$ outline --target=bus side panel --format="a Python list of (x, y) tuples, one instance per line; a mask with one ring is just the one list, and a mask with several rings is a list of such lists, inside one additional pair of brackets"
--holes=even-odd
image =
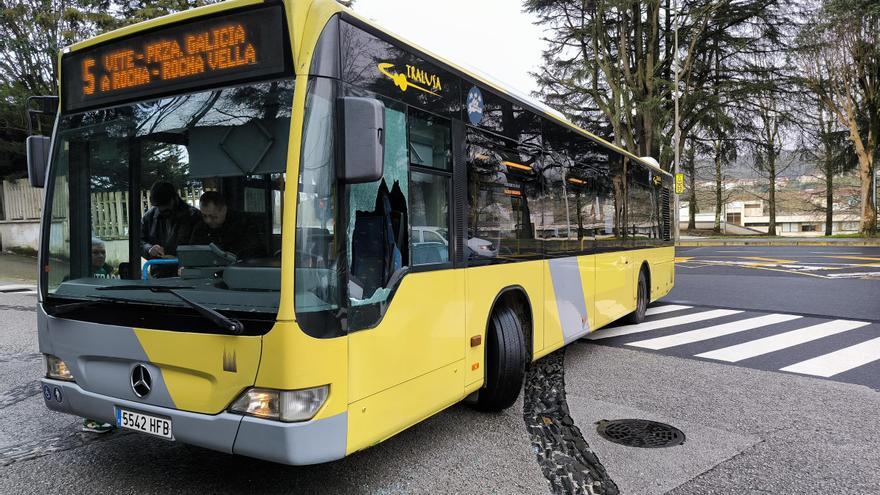
[[(348, 433), (346, 453), (350, 454), (376, 444), (458, 402), (463, 398), (461, 377), (463, 361), (458, 361), (351, 404), (348, 417)], [(449, 393), (457, 389), (457, 394)]]
[(646, 251), (646, 258), (649, 264), (651, 279), (650, 298), (652, 302), (666, 295), (671, 291), (674, 281), (674, 247), (663, 247)]
[[(483, 384), (486, 332), (492, 306), (500, 292), (507, 287), (520, 287), (525, 291), (531, 306), (533, 341), (532, 351), (536, 356), (544, 348), (546, 340), (542, 307), (544, 299), (543, 267), (546, 262), (538, 260), (515, 263), (479, 267), (472, 267), (465, 270), (468, 296), (466, 309), (467, 319), (467, 338), (463, 345), (469, 346), (465, 369), (468, 392)], [(474, 347), (470, 347), (470, 337), (481, 336), (481, 345)]]
[(595, 277), (595, 256), (572, 256), (570, 257), (550, 259), (545, 261), (545, 290), (544, 307), (545, 333), (545, 347), (540, 355), (544, 355), (586, 335), (594, 325)]
[[(463, 359), (465, 335), (464, 306), (464, 273), (460, 270), (438, 270), (408, 274), (404, 277), (380, 323), (374, 328), (355, 331), (349, 335), (349, 402), (353, 403)], [(464, 378), (459, 376), (457, 385), (449, 383), (447, 388), (432, 390), (433, 394), (444, 397), (459, 397), (463, 392)], [(397, 405), (403, 409), (417, 408), (422, 406), (404, 403)]]
[(633, 267), (636, 257), (631, 251), (601, 253), (596, 255), (596, 297), (595, 302), (596, 324), (595, 328), (599, 328), (633, 311), (635, 307), (635, 284), (633, 280)]

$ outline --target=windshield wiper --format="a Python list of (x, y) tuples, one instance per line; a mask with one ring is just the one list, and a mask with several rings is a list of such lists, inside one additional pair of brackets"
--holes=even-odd
[(116, 290), (148, 290), (155, 293), (169, 293), (182, 301), (198, 312), (203, 316), (222, 328), (228, 331), (234, 335), (241, 335), (244, 330), (244, 325), (237, 319), (229, 318), (210, 308), (194, 301), (178, 293), (177, 290), (182, 289), (191, 289), (195, 287), (183, 286), (157, 286), (135, 285), (121, 285), (117, 286), (110, 286), (100, 287), (95, 290), (107, 291)]

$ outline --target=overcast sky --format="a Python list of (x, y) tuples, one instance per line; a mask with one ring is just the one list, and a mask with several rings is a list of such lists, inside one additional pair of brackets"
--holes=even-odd
[(543, 46), (541, 29), (532, 24), (533, 17), (521, 12), (521, 3), (516, 0), (376, 0), (356, 0), (353, 7), (356, 11), (393, 32), (453, 62), (479, 70), (515, 89), (527, 94), (537, 88), (529, 73), (539, 68)]

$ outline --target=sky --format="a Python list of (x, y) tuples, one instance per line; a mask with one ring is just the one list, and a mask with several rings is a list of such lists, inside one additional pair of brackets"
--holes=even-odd
[(528, 72), (537, 70), (541, 62), (541, 52), (544, 46), (541, 29), (532, 24), (533, 17), (521, 12), (521, 3), (517, 0), (369, 0), (356, 0), (353, 6), (354, 10), (404, 38), (442, 57), (466, 68), (474, 68), (525, 94), (529, 94), (538, 88)]

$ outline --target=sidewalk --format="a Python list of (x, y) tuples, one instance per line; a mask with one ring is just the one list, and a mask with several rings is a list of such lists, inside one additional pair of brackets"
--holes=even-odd
[(731, 246), (855, 246), (880, 247), (880, 238), (835, 238), (813, 237), (738, 237), (716, 238), (705, 238), (689, 236), (681, 236), (676, 245), (682, 247), (708, 247)]
[(16, 283), (27, 282), (36, 283), (37, 271), (37, 258), (5, 253), (0, 253), (0, 282), (18, 282)]

